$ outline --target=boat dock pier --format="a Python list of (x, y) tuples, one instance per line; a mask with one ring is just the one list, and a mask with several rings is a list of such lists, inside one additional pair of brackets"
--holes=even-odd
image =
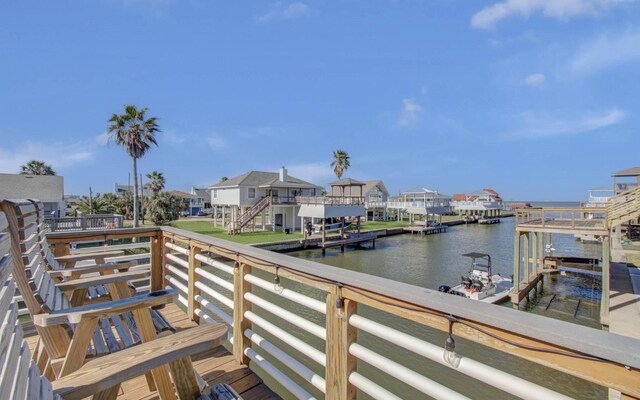
[(318, 247), (322, 249), (322, 254), (324, 255), (327, 248), (340, 247), (343, 253), (345, 249), (345, 246), (349, 245), (358, 246), (365, 242), (372, 242), (372, 248), (375, 248), (375, 241), (378, 235), (371, 233), (357, 233), (353, 234), (345, 234), (344, 236), (333, 239), (328, 240), (318, 243)]
[(417, 225), (413, 225), (415, 226), (404, 227), (402, 231), (411, 233), (413, 235), (414, 233), (422, 235), (427, 235), (446, 232), (447, 228), (447, 225), (429, 226)]
[(499, 223), (501, 222), (499, 218), (500, 217), (483, 217), (477, 220), (478, 225), (479, 224), (494, 224)]
[[(562, 257), (552, 257), (552, 234), (595, 234), (607, 239), (602, 242), (602, 262), (599, 269), (602, 273), (602, 293), (600, 322), (608, 326), (609, 310), (609, 279), (610, 257), (609, 228), (607, 219), (589, 219), (585, 218), (586, 213), (584, 208), (544, 208), (516, 210), (516, 229), (514, 241), (514, 290), (511, 296), (512, 304), (518, 304), (530, 295), (532, 291), (535, 296), (541, 292), (545, 274), (558, 272), (560, 266), (572, 268), (577, 272), (586, 269), (593, 273), (595, 269), (594, 260)], [(606, 214), (607, 209), (598, 209), (597, 211)]]

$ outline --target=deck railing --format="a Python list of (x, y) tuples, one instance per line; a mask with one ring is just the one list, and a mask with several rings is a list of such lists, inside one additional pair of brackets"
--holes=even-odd
[(297, 196), (296, 200), (298, 204), (319, 205), (364, 205), (364, 197), (356, 196)]
[[(358, 390), (378, 399), (419, 398), (426, 395), (438, 398), (488, 397), (496, 393), (492, 387), (521, 398), (539, 399), (566, 398), (562, 393), (569, 375), (601, 386), (640, 398), (640, 340), (502, 307), (469, 300), (427, 289), (267, 251), (173, 228), (161, 228), (49, 234), (57, 255), (69, 251), (69, 242), (144, 237), (150, 238), (151, 286), (154, 290), (169, 286), (178, 289), (180, 303), (191, 318), (202, 323), (222, 321), (230, 326), (229, 344), (237, 361), (257, 367), (294, 398), (303, 399), (319, 398), (347, 400), (355, 399)], [(552, 378), (556, 386), (538, 377), (540, 369), (557, 369)], [(480, 354), (476, 360), (465, 354)], [(509, 362), (497, 361), (503, 357)]]
[(59, 218), (51, 217), (46, 217), (44, 222), (45, 230), (52, 232), (66, 231), (87, 230), (91, 230), (114, 229), (123, 227), (123, 216), (116, 214), (93, 214), (91, 215), (81, 215), (77, 217), (63, 217)]
[[(607, 208), (536, 208), (534, 209), (521, 209), (515, 210), (516, 224), (543, 228), (574, 229), (600, 231), (607, 231), (607, 222), (606, 218)], [(592, 218), (593, 214), (605, 215), (605, 218)]]
[(630, 221), (636, 219), (640, 216), (640, 186), (636, 186), (631, 189), (617, 194), (609, 200), (607, 211), (609, 215), (609, 227), (613, 227)]

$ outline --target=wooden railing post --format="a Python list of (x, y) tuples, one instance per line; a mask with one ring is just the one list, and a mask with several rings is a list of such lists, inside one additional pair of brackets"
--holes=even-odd
[(195, 258), (195, 255), (200, 253), (200, 249), (194, 245), (190, 245), (189, 257), (188, 264), (189, 265), (188, 272), (188, 280), (187, 284), (188, 290), (187, 302), (188, 306), (188, 314), (190, 318), (196, 322), (199, 322), (199, 317), (196, 315), (195, 310), (197, 306), (197, 303), (195, 299), (196, 295), (198, 295), (200, 291), (195, 285), (197, 278), (196, 274), (195, 269), (201, 266), (201, 262)]
[(150, 285), (151, 291), (160, 290), (164, 288), (164, 244), (165, 238), (162, 231), (158, 230), (155, 236), (150, 237), (151, 243), (150, 255), (151, 269), (151, 280)]
[(251, 266), (240, 262), (235, 269), (234, 278), (234, 304), (233, 315), (234, 319), (233, 334), (233, 352), (235, 360), (241, 364), (248, 365), (249, 359), (244, 353), (245, 348), (250, 347), (251, 343), (249, 339), (244, 335), (244, 331), (251, 327), (251, 323), (243, 314), (251, 309), (251, 303), (245, 299), (245, 293), (251, 292), (251, 284), (245, 280), (245, 276), (251, 273)]
[(354, 400), (356, 396), (356, 387), (349, 382), (349, 374), (356, 369), (357, 359), (349, 353), (349, 346), (357, 340), (357, 329), (348, 324), (348, 318), (357, 312), (357, 302), (347, 299), (342, 299), (342, 308), (337, 308), (341, 296), (339, 288), (335, 288), (327, 295), (326, 306), (326, 386), (326, 400)]

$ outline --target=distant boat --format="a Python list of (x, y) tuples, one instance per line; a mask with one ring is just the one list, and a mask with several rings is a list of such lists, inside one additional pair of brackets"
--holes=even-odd
[[(324, 225), (324, 229), (326, 232), (337, 231), (344, 227), (345, 230), (351, 226), (352, 222), (351, 220), (347, 220), (343, 221), (333, 218), (326, 218)], [(313, 233), (321, 233), (323, 230), (323, 223), (317, 223), (313, 225)]]
[(460, 284), (454, 287), (450, 287), (446, 285), (442, 285), (437, 289), (441, 292), (489, 303), (496, 303), (506, 298), (513, 286), (513, 280), (503, 277), (498, 274), (491, 276), (491, 259), (490, 255), (482, 253), (469, 253), (462, 256), (472, 258), (471, 268), (467, 276), (462, 276)]

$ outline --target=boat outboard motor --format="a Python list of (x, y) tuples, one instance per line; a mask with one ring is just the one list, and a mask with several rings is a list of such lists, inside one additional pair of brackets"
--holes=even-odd
[(466, 288), (470, 288), (472, 284), (472, 282), (470, 278), (463, 276), (461, 276), (461, 285), (462, 285)]
[(438, 287), (438, 291), (441, 292), (445, 293), (449, 293), (450, 289), (451, 289), (450, 286), (445, 285), (441, 285)]
[(472, 285), (471, 285), (473, 289), (474, 289), (477, 291), (481, 291), (484, 287), (483, 283), (479, 280), (473, 280)]

